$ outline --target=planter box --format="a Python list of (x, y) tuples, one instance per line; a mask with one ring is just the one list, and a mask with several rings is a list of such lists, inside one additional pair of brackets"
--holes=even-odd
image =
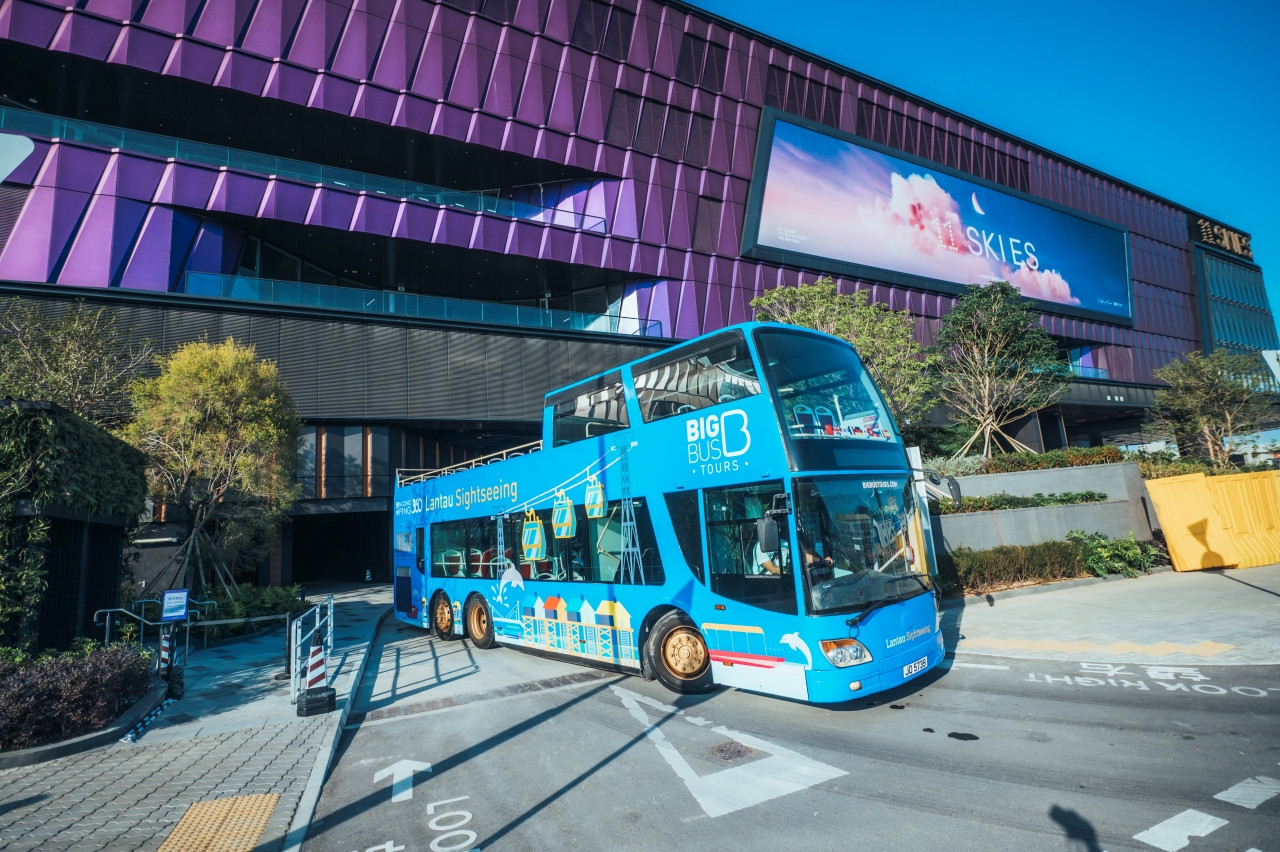
[(1071, 530), (1102, 533), (1112, 538), (1125, 538), (1131, 531), (1139, 542), (1151, 540), (1153, 527), (1145, 487), (1135, 463), (1113, 464), (958, 477), (963, 495), (979, 497), (1002, 493), (1018, 496), (1071, 492), (1094, 491), (1105, 493), (1108, 499), (1104, 502), (934, 516), (933, 521), (934, 539), (941, 551), (948, 552), (960, 547), (982, 550), (1002, 545), (1027, 545), (1064, 539)]

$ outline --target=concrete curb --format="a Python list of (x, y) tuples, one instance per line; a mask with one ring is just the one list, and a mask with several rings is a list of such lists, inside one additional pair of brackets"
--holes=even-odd
[(369, 638), (367, 648), (354, 672), (351, 687), (335, 724), (331, 724), (325, 734), (325, 738), (298, 805), (293, 821), (285, 838), (283, 852), (299, 852), (309, 829), (328, 769), (336, 752), (339, 739), (349, 716), (356, 692), (362, 679), (374, 646), (374, 641), (383, 623), (393, 610), (388, 606), (376, 622)]
[(1053, 582), (993, 592), (967, 595), (957, 598), (944, 598), (941, 603), (942, 609), (961, 609), (967, 606), (988, 605), (990, 601), (1001, 600), (1068, 589), (1135, 579), (1173, 571), (1170, 565), (1154, 566), (1148, 574), (1140, 574), (1136, 577), (1127, 577), (1118, 574), (1105, 577), (1091, 577)]
[(167, 682), (157, 679), (147, 694), (138, 700), (123, 714), (107, 727), (99, 731), (61, 742), (10, 752), (0, 753), (0, 769), (5, 769), (29, 766), (72, 755), (118, 741), (141, 720), (165, 700), (168, 687)]

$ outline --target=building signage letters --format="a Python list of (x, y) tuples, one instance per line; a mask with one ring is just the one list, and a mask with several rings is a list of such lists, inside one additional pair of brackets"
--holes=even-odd
[(1250, 235), (1235, 230), (1205, 218), (1192, 216), (1188, 219), (1190, 239), (1220, 249), (1250, 261), (1253, 260)]

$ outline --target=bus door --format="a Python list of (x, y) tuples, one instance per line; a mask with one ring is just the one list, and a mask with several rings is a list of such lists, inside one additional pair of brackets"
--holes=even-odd
[(414, 612), (413, 572), (415, 568), (422, 577), (423, 564), (424, 529), (419, 527), (414, 538), (410, 539), (411, 544), (402, 551), (401, 536), (408, 538), (412, 534), (408, 532), (397, 534), (397, 551), (394, 568), (393, 599), (395, 611), (410, 614)]

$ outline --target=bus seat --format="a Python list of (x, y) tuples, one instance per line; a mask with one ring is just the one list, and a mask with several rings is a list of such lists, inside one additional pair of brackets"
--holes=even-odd
[(463, 572), (463, 557), (461, 551), (455, 550), (444, 551), (441, 557), (444, 575), (452, 577), (461, 576)]
[(476, 568), (476, 576), (483, 578), (492, 578), (495, 574), (496, 549), (491, 548), (484, 551)]
[(467, 575), (475, 577), (484, 576), (483, 572), (484, 568), (484, 556), (483, 552), (477, 549), (470, 549), (467, 569)]

